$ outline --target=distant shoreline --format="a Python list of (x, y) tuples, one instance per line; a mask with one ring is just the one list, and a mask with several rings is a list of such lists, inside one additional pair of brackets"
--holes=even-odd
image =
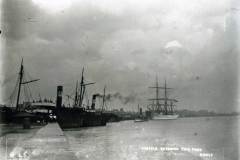
[(182, 110), (177, 110), (176, 113), (179, 114), (179, 117), (212, 117), (227, 116), (238, 116), (239, 114), (238, 112), (222, 113), (217, 113), (213, 111), (203, 110), (195, 111), (184, 109)]
[(179, 118), (191, 118), (206, 117), (232, 117), (239, 116), (239, 114), (235, 115), (237, 114), (221, 114), (217, 115), (196, 115), (182, 116), (180, 114)]

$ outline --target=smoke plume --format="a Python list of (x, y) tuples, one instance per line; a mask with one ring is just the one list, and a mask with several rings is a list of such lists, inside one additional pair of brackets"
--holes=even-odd
[[(118, 100), (122, 103), (124, 104), (133, 103), (136, 101), (136, 96), (135, 94), (131, 94), (126, 96), (121, 94), (122, 93), (117, 92), (115, 93), (110, 93), (105, 95), (105, 100), (107, 101), (111, 101)], [(98, 93), (99, 94), (94, 94), (96, 95), (100, 98), (103, 98), (103, 95)]]

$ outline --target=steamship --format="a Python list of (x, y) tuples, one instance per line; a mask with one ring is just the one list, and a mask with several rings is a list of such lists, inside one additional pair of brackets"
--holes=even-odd
[[(151, 88), (156, 89), (156, 98), (150, 99), (148, 99), (154, 103), (150, 104), (151, 107), (150, 110), (152, 114), (151, 115), (152, 120), (173, 120), (178, 118), (180, 116), (174, 112), (174, 110), (175, 104), (173, 103), (179, 102), (175, 99), (169, 98), (168, 95), (168, 90), (172, 89), (173, 88), (169, 88), (168, 89), (167, 84), (165, 79), (165, 85), (162, 87), (158, 85), (158, 80), (156, 77), (156, 86), (152, 87), (148, 87)], [(160, 98), (159, 97), (159, 89), (163, 89), (164, 91), (164, 97)]]
[(107, 122), (107, 115), (103, 112), (103, 108), (99, 110), (95, 109), (96, 99), (99, 95), (100, 94), (94, 94), (92, 97), (92, 103), (90, 107), (89, 104), (85, 105), (83, 104), (84, 96), (86, 92), (86, 86), (94, 84), (95, 83), (85, 83), (83, 74), (84, 72), (84, 68), (82, 71), (82, 75), (80, 84), (77, 82), (76, 86), (74, 102), (72, 106), (70, 107), (66, 107), (62, 105), (62, 98), (63, 86), (58, 86), (57, 91), (57, 98), (56, 109), (57, 121), (62, 129), (71, 128), (87, 127), (98, 126), (105, 126)]
[[(9, 100), (10, 104), (7, 106), (0, 106), (0, 123), (6, 123), (6, 124), (10, 123), (19, 124), (24, 123), (27, 119), (27, 121), (31, 121), (31, 123), (36, 123), (43, 122), (44, 120), (44, 118), (40, 115), (38, 115), (34, 113), (29, 112), (26, 108), (31, 108), (32, 106), (31, 102), (27, 101), (26, 101), (21, 104), (20, 103), (20, 99), (23, 99), (22, 94), (21, 96), (22, 88), (24, 88), (25, 97), (25, 101), (27, 98), (28, 100), (31, 98), (26, 96), (29, 95), (30, 87), (29, 88), (28, 84), (37, 81), (41, 79), (37, 79), (27, 80), (27, 77), (25, 73), (26, 72), (25, 68), (23, 64), (23, 59), (22, 57), (20, 68), (20, 70), (18, 74), (16, 86), (14, 90), (8, 100)], [(13, 103), (16, 101), (16, 105), (15, 107)]]

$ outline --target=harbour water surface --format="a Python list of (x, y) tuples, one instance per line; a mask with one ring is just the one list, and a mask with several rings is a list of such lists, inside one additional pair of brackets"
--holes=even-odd
[(0, 159), (4, 160), (11, 159), (20, 159), (29, 160), (34, 159), (38, 160), (42, 159), (57, 160), (63, 159), (74, 160), (78, 159), (85, 160), (157, 160), (208, 160), (239, 160), (239, 154), (238, 124), (239, 116), (232, 117), (210, 117), (188, 118), (180, 118), (176, 120), (156, 121), (151, 121), (135, 123), (134, 121), (124, 121), (116, 123), (108, 123), (107, 126), (65, 130), (62, 132), (57, 123), (49, 124), (45, 126), (24, 130), (16, 126), (15, 127), (6, 125), (1, 126), (1, 136)]
[(167, 159), (171, 160), (180, 159), (200, 159), (233, 160), (237, 160), (239, 156), (238, 149), (239, 151), (238, 142), (238, 121), (239, 117), (203, 117), (199, 118), (181, 118), (177, 120), (161, 121), (151, 121), (139, 123), (135, 123), (132, 121), (125, 121), (118, 123), (111, 123), (104, 127), (97, 127), (81, 129), (67, 130), (64, 131), (70, 145), (70, 149), (74, 152), (78, 159), (85, 159), (96, 160), (100, 159), (113, 160), (117, 160), (130, 159), (128, 160), (147, 159), (151, 160), (160, 159)]

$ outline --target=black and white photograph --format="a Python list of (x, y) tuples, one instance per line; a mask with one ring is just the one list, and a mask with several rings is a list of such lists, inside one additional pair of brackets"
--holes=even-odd
[(240, 50), (240, 1), (236, 0), (0, 0), (0, 160), (240, 160), (239, 124), (240, 116), (239, 56)]

